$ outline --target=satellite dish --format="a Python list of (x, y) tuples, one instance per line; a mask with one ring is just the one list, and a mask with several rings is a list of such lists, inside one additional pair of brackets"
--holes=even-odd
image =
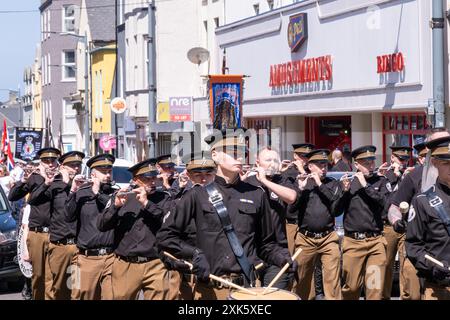
[(189, 60), (190, 61), (195, 64), (200, 65), (200, 64), (209, 60), (210, 53), (209, 52), (207, 49), (200, 47), (194, 47), (188, 51), (187, 56)]

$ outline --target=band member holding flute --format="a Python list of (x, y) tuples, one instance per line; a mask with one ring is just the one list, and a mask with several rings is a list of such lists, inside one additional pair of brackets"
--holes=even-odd
[(70, 300), (71, 296), (71, 291), (73, 284), (69, 282), (74, 278), (69, 279), (74, 270), (71, 266), (77, 251), (75, 242), (76, 230), (76, 222), (67, 223), (65, 217), (65, 204), (71, 188), (75, 176), (81, 172), (82, 159), (85, 157), (84, 153), (77, 151), (71, 151), (60, 156), (59, 160), (60, 166), (57, 172), (54, 170), (45, 175), (45, 182), (32, 192), (30, 198), (47, 198), (51, 204), (51, 214), (49, 230), (50, 237), (50, 241), (48, 253), (49, 257), (49, 266), (53, 281), (53, 291), (55, 300)]
[[(387, 262), (384, 287), (383, 292), (383, 299), (388, 301), (391, 297), (391, 294), (393, 281), (394, 263), (397, 252), (403, 252), (404, 240), (404, 233), (399, 233), (394, 230), (388, 219), (388, 209), (392, 198), (398, 190), (401, 180), (408, 174), (406, 170), (410, 159), (412, 148), (408, 146), (391, 145), (390, 148), (392, 152), (389, 167), (385, 164), (379, 168), (383, 171), (383, 167), (388, 170), (381, 172), (388, 180), (386, 186), (388, 192), (386, 200), (386, 205), (383, 214), (384, 231), (383, 234), (387, 242), (386, 255)], [(404, 290), (404, 281), (405, 277), (403, 268), (400, 268), (400, 287)], [(404, 257), (400, 257), (401, 261)], [(401, 267), (404, 263), (400, 263)]]
[(386, 186), (386, 178), (373, 173), (375, 166), (375, 155), (376, 147), (370, 145), (355, 149), (352, 153), (357, 171), (352, 181), (344, 181), (344, 194), (338, 201), (338, 211), (343, 210), (344, 214), (344, 228), (345, 234), (343, 242), (343, 280), (342, 295), (344, 300), (356, 300), (360, 298), (361, 289), (364, 284), (366, 300), (378, 300), (382, 298), (386, 261), (386, 241), (382, 234), (383, 226), (382, 215), (385, 204), (387, 191)]
[[(426, 166), (433, 166), (438, 174), (437, 180), (434, 185), (426, 191), (415, 196), (410, 207), (406, 235), (406, 249), (408, 257), (417, 269), (419, 277), (425, 278), (424, 285), (424, 293), (421, 299), (430, 300), (450, 300), (450, 271), (449, 267), (450, 257), (450, 147), (450, 137), (446, 136), (432, 140), (426, 143), (426, 147), (431, 151), (431, 163), (427, 163)], [(435, 263), (426, 258), (426, 254), (440, 261), (441, 265)], [(424, 172), (430, 172), (429, 168), (424, 168)]]
[(109, 154), (100, 154), (89, 159), (87, 165), (91, 171), (91, 183), (85, 183), (81, 182), (76, 178), (70, 189), (70, 193), (66, 201), (66, 221), (70, 223), (77, 222), (77, 246), (79, 250), (76, 261), (78, 276), (74, 281), (76, 286), (72, 290), (72, 299), (91, 300), (97, 300), (99, 299), (108, 300), (112, 299), (111, 275), (112, 266), (114, 259), (114, 230), (103, 232), (99, 231), (97, 227), (97, 217), (104, 208), (110, 199), (110, 195), (116, 190), (111, 186), (112, 168), (115, 158)]
[(295, 205), (289, 207), (290, 211), (295, 213), (298, 218), (298, 231), (295, 238), (295, 250), (301, 248), (302, 252), (297, 259), (298, 264), (296, 292), (303, 300), (313, 299), (315, 295), (312, 281), (314, 274), (314, 267), (319, 259), (322, 263), (324, 291), (325, 299), (330, 300), (341, 300), (339, 238), (334, 229), (335, 217), (343, 213), (336, 210), (337, 201), (344, 194), (340, 182), (325, 176), (328, 170), (328, 162), (329, 150), (323, 149), (318, 149), (307, 154), (309, 175), (303, 177), (300, 183), (300, 193)]
[(33, 267), (32, 284), (32, 294), (34, 300), (53, 299), (53, 282), (48, 263), (49, 235), (49, 229), (51, 213), (51, 202), (48, 198), (43, 196), (31, 198), (31, 193), (44, 183), (47, 176), (47, 172), (56, 172), (58, 165), (57, 159), (62, 154), (57, 148), (44, 148), (37, 151), (37, 156), (40, 160), (39, 173), (35, 172), (29, 176), (25, 174), (21, 182), (15, 184), (10, 191), (8, 199), (13, 202), (20, 199), (30, 193), (30, 198), (28, 201), (30, 205), (29, 230), (27, 242), (31, 263)]
[[(287, 205), (293, 204), (297, 198), (296, 187), (288, 180), (280, 174), (280, 169), (281, 161), (278, 152), (268, 147), (259, 150), (255, 168), (253, 169), (257, 174), (245, 179), (248, 183), (263, 189), (268, 197), (272, 216), (272, 220), (275, 231), (277, 242), (283, 248), (288, 248), (286, 234), (286, 215)], [(262, 276), (261, 282), (263, 286), (267, 286), (280, 271), (280, 267), (273, 265), (266, 265), (264, 269), (260, 272)], [(289, 288), (293, 274), (284, 273), (277, 282), (275, 282), (274, 287), (286, 290)]]
[(167, 212), (170, 205), (171, 198), (168, 192), (156, 191), (156, 183), (159, 172), (155, 165), (157, 159), (147, 159), (127, 169), (133, 174), (133, 182), (138, 187), (130, 191), (122, 189), (115, 193), (97, 220), (97, 225), (100, 231), (115, 230), (115, 252), (116, 256), (112, 268), (112, 280), (113, 298), (121, 300), (134, 300), (138, 298), (138, 294), (142, 289), (145, 300), (172, 300), (177, 298), (178, 288), (171, 288), (169, 272), (161, 260), (156, 247), (156, 235), (161, 226), (165, 212)]

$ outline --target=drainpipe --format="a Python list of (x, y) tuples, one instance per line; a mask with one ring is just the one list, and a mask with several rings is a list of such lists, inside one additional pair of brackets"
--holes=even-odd
[(444, 15), (443, 0), (433, 0), (432, 5), (432, 19), (430, 22), (430, 26), (432, 30), (433, 67), (433, 92), (434, 114), (434, 119), (433, 128), (445, 128), (445, 107), (444, 102), (445, 98), (444, 81)]

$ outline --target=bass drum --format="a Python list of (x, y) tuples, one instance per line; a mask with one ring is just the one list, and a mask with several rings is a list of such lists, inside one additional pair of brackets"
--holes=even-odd
[(30, 262), (23, 259), (24, 253), (26, 249), (27, 243), (26, 245), (26, 240), (24, 236), (24, 230), (25, 229), (21, 228), (20, 229), (17, 240), (17, 256), (19, 267), (22, 273), (25, 277), (30, 278), (32, 277), (32, 266)]
[(280, 289), (274, 288), (270, 288), (269, 291), (264, 294), (263, 295), (264, 287), (258, 287), (254, 288), (245, 288), (256, 293), (258, 295), (252, 295), (243, 291), (238, 290), (236, 291), (232, 291), (229, 296), (227, 300), (301, 300), (299, 296), (292, 292)]

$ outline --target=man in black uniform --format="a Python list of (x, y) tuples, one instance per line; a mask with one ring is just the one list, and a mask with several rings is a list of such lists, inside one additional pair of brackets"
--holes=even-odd
[[(180, 190), (172, 203), (170, 211), (165, 215), (163, 225), (158, 233), (163, 234), (167, 231), (166, 227), (171, 224), (176, 214), (175, 208), (178, 201), (184, 197), (186, 193), (190, 191), (195, 185), (203, 186), (214, 181), (216, 170), (216, 163), (212, 160), (210, 152), (204, 151), (189, 154), (183, 157), (183, 161), (186, 165), (186, 176), (188, 180), (186, 184), (180, 183)], [(171, 270), (176, 270), (180, 272), (178, 278), (172, 274), (173, 281), (178, 283), (181, 300), (194, 300), (195, 279), (191, 271), (184, 262), (176, 261), (168, 257), (164, 257), (164, 261), (167, 267)], [(192, 222), (184, 232), (183, 239), (190, 245), (195, 246), (196, 236), (195, 224), (193, 220)]]
[(79, 250), (77, 258), (77, 265), (79, 276), (75, 281), (78, 288), (72, 288), (72, 299), (91, 300), (97, 300), (99, 299), (108, 300), (112, 299), (111, 275), (112, 266), (114, 259), (114, 230), (103, 232), (99, 231), (97, 227), (97, 218), (104, 208), (110, 199), (110, 195), (115, 191), (111, 185), (112, 168), (115, 158), (109, 154), (100, 154), (88, 160), (87, 165), (91, 171), (91, 182), (81, 185), (77, 180), (72, 185), (69, 196), (66, 201), (66, 221), (70, 223), (77, 221), (77, 246)]
[[(167, 227), (167, 232), (158, 235), (160, 249), (167, 251), (180, 258), (192, 258), (194, 267), (193, 271), (197, 277), (195, 292), (195, 299), (226, 299), (228, 295), (228, 289), (217, 282), (208, 279), (210, 273), (241, 285), (248, 285), (254, 281), (253, 270), (252, 266), (256, 265), (260, 262), (259, 257), (272, 264), (279, 266), (289, 262), (294, 270), (295, 265), (287, 251), (279, 246), (276, 241), (269, 204), (265, 193), (262, 189), (241, 181), (239, 176), (244, 160), (246, 149), (246, 143), (241, 128), (238, 132), (230, 131), (208, 137), (204, 140), (211, 145), (212, 159), (217, 163), (217, 174), (214, 182), (204, 187), (196, 186), (179, 201), (176, 207), (176, 213), (172, 222)], [(193, 221), (196, 227), (196, 246), (190, 245), (182, 239), (182, 235)], [(223, 226), (215, 205), (222, 214)], [(223, 215), (223, 204), (226, 208), (227, 214)], [(230, 247), (232, 242), (235, 251)]]
[[(30, 205), (29, 230), (27, 241), (27, 245), (32, 266), (33, 266), (32, 287), (33, 300), (53, 299), (53, 288), (52, 278), (48, 263), (49, 235), (49, 231), (51, 207), (51, 202), (46, 196), (32, 198), (28, 201)], [(40, 160), (39, 169), (40, 173), (34, 173), (28, 178), (24, 175), (25, 180), (15, 184), (11, 189), (8, 198), (11, 201), (16, 201), (24, 197), (35, 190), (44, 183), (45, 177), (53, 175), (56, 171), (58, 166), (57, 159), (61, 154), (59, 150), (54, 148), (43, 148), (36, 153)]]
[(138, 298), (138, 294), (142, 289), (145, 300), (174, 300), (178, 294), (178, 288), (170, 288), (169, 273), (160, 258), (155, 242), (157, 233), (162, 223), (165, 212), (169, 210), (170, 196), (168, 192), (156, 191), (157, 177), (159, 173), (155, 165), (157, 159), (147, 159), (127, 169), (132, 173), (136, 188), (131, 191), (127, 189), (121, 189), (112, 198), (102, 213), (98, 216), (97, 225), (99, 230), (103, 232), (114, 230), (115, 234), (115, 252), (116, 256), (112, 268), (112, 280), (113, 298), (120, 300), (134, 300)]
[[(293, 156), (294, 160), (289, 167), (283, 174), (285, 181), (289, 181), (291, 185), (296, 185), (298, 176), (307, 174), (306, 165), (308, 160), (306, 155), (314, 149), (314, 145), (309, 143), (305, 143), (301, 144), (293, 144), (292, 146), (294, 150)], [(289, 210), (286, 215), (286, 231), (289, 251), (292, 256), (294, 252), (294, 243), (295, 235), (297, 231), (298, 222), (295, 213), (290, 214)]]
[[(294, 203), (297, 197), (296, 187), (279, 174), (281, 162), (278, 152), (267, 147), (259, 151), (255, 169), (257, 174), (246, 179), (246, 182), (255, 186), (263, 188), (269, 200), (272, 216), (272, 220), (275, 231), (277, 242), (281, 247), (287, 249), (286, 228), (286, 215), (287, 205)], [(269, 265), (262, 271), (262, 285), (267, 286), (279, 272), (280, 268), (275, 265)], [(292, 274), (285, 273), (273, 286), (285, 290), (289, 288)]]
[[(393, 145), (389, 147), (392, 151), (389, 168), (386, 172), (383, 172), (388, 181), (386, 186), (388, 191), (389, 191), (386, 202), (386, 209), (383, 214), (384, 232), (384, 236), (387, 242), (386, 255), (387, 262), (384, 287), (383, 292), (383, 299), (388, 301), (391, 297), (391, 293), (393, 281), (394, 264), (397, 251), (400, 251), (404, 244), (404, 234), (397, 233), (393, 228), (388, 219), (388, 210), (390, 200), (398, 190), (400, 182), (406, 174), (405, 173), (412, 149), (408, 146), (401, 146)], [(400, 285), (402, 289), (405, 285), (401, 280), (406, 278), (401, 276), (400, 279)], [(403, 270), (400, 268), (400, 274), (403, 274)]]
[(343, 280), (342, 295), (344, 300), (359, 300), (362, 286), (364, 285), (366, 299), (373, 300), (378, 300), (382, 298), (386, 261), (386, 241), (382, 235), (383, 226), (382, 215), (385, 204), (387, 192), (386, 185), (387, 181), (385, 177), (373, 173), (375, 166), (375, 155), (376, 147), (368, 145), (353, 150), (352, 156), (355, 160), (355, 165), (358, 171), (352, 180), (343, 178), (344, 195), (338, 201), (338, 212), (344, 210), (344, 226), (345, 236), (343, 242)]
[(73, 271), (70, 267), (77, 252), (75, 243), (76, 227), (76, 223), (67, 223), (65, 219), (65, 204), (71, 188), (74, 177), (81, 172), (81, 164), (85, 154), (77, 151), (72, 151), (62, 155), (59, 159), (60, 166), (58, 174), (53, 176), (46, 176), (44, 183), (32, 192), (30, 196), (30, 201), (34, 198), (43, 198), (47, 197), (51, 204), (51, 214), (49, 230), (50, 236), (49, 253), (49, 265), (53, 282), (54, 300), (70, 300), (72, 286), (68, 281), (70, 276)]
[(175, 169), (175, 163), (173, 162), (170, 154), (166, 155), (162, 155), (156, 158), (157, 162), (156, 161), (156, 166), (159, 171), (160, 175), (159, 176), (162, 182), (163, 189), (169, 191), (172, 195), (172, 196), (176, 195), (179, 191), (178, 181), (177, 173)]
[(337, 200), (344, 194), (339, 181), (327, 177), (329, 150), (319, 149), (308, 153), (308, 169), (311, 174), (302, 180), (300, 186), (300, 194), (295, 204), (288, 209), (298, 216), (298, 230), (295, 240), (295, 249), (301, 248), (302, 252), (297, 259), (299, 266), (297, 274), (298, 282), (295, 289), (297, 294), (304, 300), (313, 299), (315, 288), (311, 286), (317, 260), (321, 260), (323, 269), (324, 289), (325, 298), (329, 300), (341, 300), (339, 237), (334, 230), (335, 217), (343, 213), (336, 211)]
[[(409, 212), (406, 239), (406, 247), (407, 255), (418, 271), (419, 276), (425, 278), (423, 299), (428, 300), (434, 299), (450, 300), (450, 271), (449, 267), (450, 255), (450, 145), (450, 137), (443, 137), (429, 141), (426, 145), (431, 151), (431, 162), (438, 172), (438, 177), (436, 183), (428, 190), (414, 197)], [(427, 256), (436, 259), (440, 261), (440, 265), (427, 259)]]

